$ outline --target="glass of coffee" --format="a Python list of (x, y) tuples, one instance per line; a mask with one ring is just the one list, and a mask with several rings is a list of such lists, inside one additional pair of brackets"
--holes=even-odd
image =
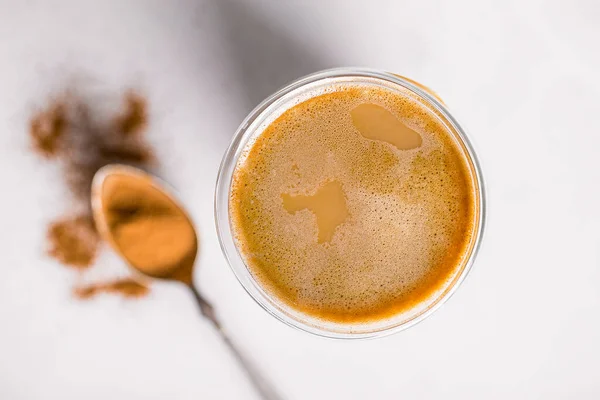
[(215, 204), (217, 230), (222, 249), (238, 280), (257, 303), (282, 322), (311, 333), (334, 338), (358, 338), (375, 337), (399, 331), (415, 324), (430, 315), (448, 299), (468, 274), (480, 244), (485, 220), (485, 194), (479, 163), (465, 132), (434, 93), (416, 82), (388, 73), (370, 70), (341, 68), (319, 72), (297, 80), (262, 102), (239, 127), (223, 159), (217, 182)]

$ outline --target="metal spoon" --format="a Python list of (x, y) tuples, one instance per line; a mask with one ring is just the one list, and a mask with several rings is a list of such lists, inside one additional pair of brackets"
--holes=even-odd
[(100, 236), (127, 262), (135, 276), (143, 278), (162, 279), (182, 282), (191, 290), (203, 316), (209, 320), (241, 366), (261, 397), (266, 400), (276, 400), (281, 398), (265, 378), (261, 375), (253, 364), (239, 349), (232, 341), (217, 317), (213, 307), (205, 298), (194, 284), (192, 279), (193, 265), (197, 255), (197, 245), (192, 255), (184, 260), (173, 270), (167, 275), (157, 275), (131, 263), (119, 248), (110, 229), (104, 205), (104, 184), (109, 177), (118, 177), (132, 180), (137, 184), (147, 185), (165, 195), (171, 205), (179, 209), (188, 222), (195, 235), (195, 230), (191, 220), (183, 207), (177, 200), (165, 183), (139, 169), (119, 164), (111, 164), (100, 169), (95, 175), (92, 182), (92, 189), (91, 202), (94, 219)]

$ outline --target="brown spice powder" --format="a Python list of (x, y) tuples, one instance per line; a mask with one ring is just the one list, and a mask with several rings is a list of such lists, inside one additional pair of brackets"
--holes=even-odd
[(139, 134), (146, 128), (148, 119), (147, 110), (147, 104), (145, 99), (135, 92), (128, 92), (125, 97), (125, 101), (126, 105), (125, 110), (116, 120), (117, 128), (125, 135)]
[(95, 258), (100, 239), (94, 225), (92, 218), (88, 215), (82, 215), (71, 218), (56, 221), (50, 224), (47, 235), (48, 235), (49, 245), (48, 254), (55, 258), (67, 266), (78, 268), (85, 268), (93, 263)]
[(130, 176), (126, 174), (114, 173), (104, 179), (101, 193), (103, 210), (111, 240), (124, 258), (136, 269), (146, 275), (156, 278), (174, 280), (188, 284), (192, 284), (193, 268), (198, 248), (198, 242), (195, 230), (190, 220), (184, 212), (166, 193), (156, 188), (149, 178)]
[(35, 150), (42, 155), (48, 158), (55, 156), (58, 151), (61, 139), (65, 130), (66, 123), (64, 105), (60, 102), (53, 105), (46, 110), (41, 112), (30, 121), (30, 132)]
[(73, 291), (73, 294), (78, 298), (84, 300), (90, 299), (101, 293), (117, 294), (127, 298), (139, 298), (149, 294), (149, 288), (146, 286), (132, 279), (126, 278), (110, 282), (100, 283), (80, 287), (76, 287)]
[[(125, 99), (125, 111), (115, 118), (108, 121), (104, 120), (96, 113), (91, 105), (80, 101), (72, 101), (65, 138), (66, 147), (63, 159), (67, 183), (73, 195), (89, 206), (91, 182), (97, 170), (107, 164), (116, 163), (132, 165), (142, 169), (148, 169), (154, 165), (155, 159), (152, 149), (146, 142), (142, 134), (144, 129), (147, 125), (147, 120), (139, 117), (146, 117), (145, 102), (136, 100), (135, 106), (131, 107), (131, 100)], [(129, 121), (126, 125), (122, 121)]]
[[(47, 233), (48, 242), (48, 254), (63, 264), (81, 270), (87, 268), (94, 262), (100, 240), (94, 224), (91, 212), (90, 197), (91, 182), (97, 170), (105, 165), (113, 163), (127, 164), (147, 170), (155, 166), (156, 162), (152, 149), (143, 135), (148, 125), (148, 109), (146, 100), (140, 95), (132, 91), (127, 91), (123, 97), (123, 109), (116, 116), (108, 117), (102, 113), (102, 104), (92, 98), (77, 95), (72, 92), (54, 98), (46, 108), (41, 110), (31, 118), (29, 132), (33, 148), (38, 154), (46, 159), (52, 159), (62, 167), (64, 179), (70, 194), (71, 208), (78, 211), (76, 215), (63, 217), (49, 225)], [(121, 288), (125, 290), (131, 286), (113, 285), (111, 290), (101, 289), (113, 293)]]

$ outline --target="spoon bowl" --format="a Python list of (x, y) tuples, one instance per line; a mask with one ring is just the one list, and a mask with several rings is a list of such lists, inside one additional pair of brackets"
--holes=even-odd
[[(198, 251), (197, 235), (191, 218), (180, 203), (167, 183), (137, 168), (118, 164), (111, 164), (100, 169), (93, 178), (91, 190), (91, 203), (94, 220), (99, 234), (126, 262), (135, 277), (142, 280), (157, 279), (180, 281), (188, 286), (192, 285), (193, 267)], [(143, 231), (130, 233), (132, 245), (128, 248), (121, 246), (116, 239), (115, 219), (127, 220), (139, 216), (147, 217), (143, 227)], [(172, 252), (173, 248), (180, 251), (182, 257), (174, 262), (165, 258), (165, 247)], [(144, 250), (149, 256), (142, 260), (137, 260)], [(163, 225), (152, 224), (152, 220), (156, 220)], [(110, 204), (108, 200), (119, 203), (118, 205)], [(187, 245), (190, 249), (182, 249), (182, 245)], [(184, 243), (175, 239), (185, 238)], [(176, 232), (180, 237), (174, 238)], [(142, 250), (141, 245), (147, 247)], [(161, 264), (167, 267), (160, 268)]]

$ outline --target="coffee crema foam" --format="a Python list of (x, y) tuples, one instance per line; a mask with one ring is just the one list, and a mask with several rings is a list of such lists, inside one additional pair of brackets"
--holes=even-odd
[[(271, 296), (297, 311), (319, 319), (339, 323), (362, 323), (387, 318), (409, 310), (426, 301), (449, 285), (462, 269), (473, 247), (478, 221), (477, 185), (472, 166), (465, 151), (435, 114), (419, 101), (399, 92), (376, 86), (345, 84), (293, 106), (276, 119), (247, 146), (234, 171), (229, 202), (230, 220), (237, 247), (252, 275)], [(407, 140), (386, 139), (396, 128)]]

